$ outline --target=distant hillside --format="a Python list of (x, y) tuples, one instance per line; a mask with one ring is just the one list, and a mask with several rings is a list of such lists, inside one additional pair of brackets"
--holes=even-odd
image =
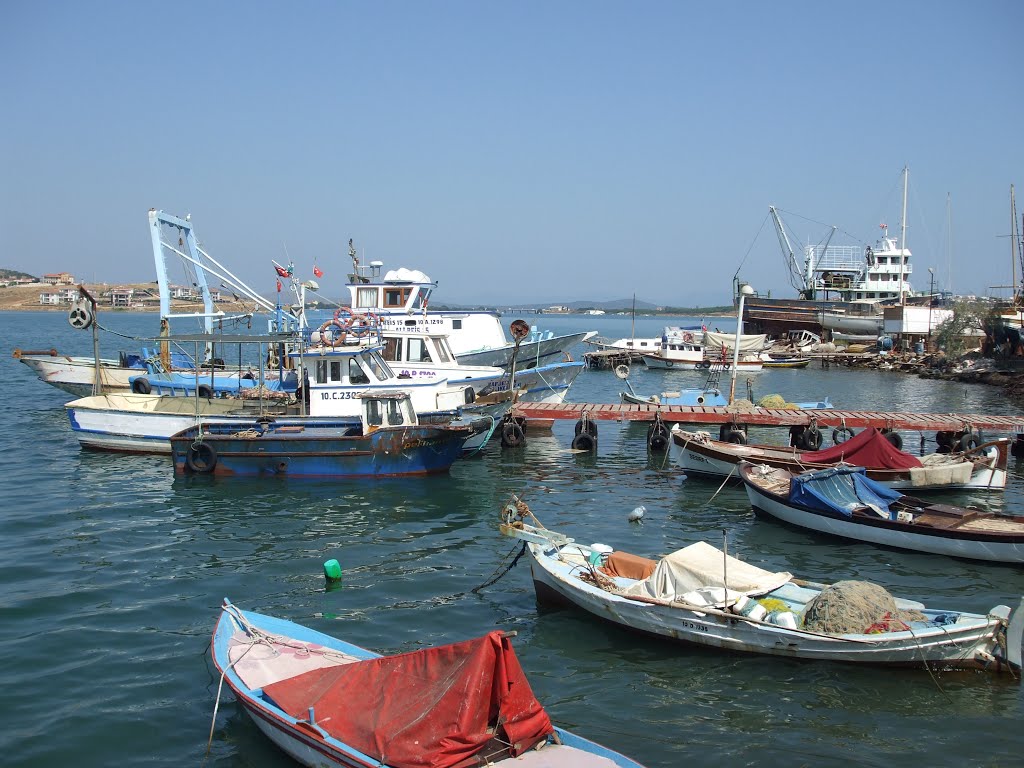
[(0, 268), (0, 278), (5, 280), (10, 279), (29, 278), (34, 280), (38, 279), (34, 276), (17, 270), (13, 270), (4, 268)]
[[(566, 307), (570, 313), (596, 309), (611, 313), (628, 313), (633, 310), (634, 302), (632, 298), (607, 301), (542, 302), (538, 303), (513, 302), (496, 305), (486, 305), (432, 304), (430, 309), (441, 310), (490, 310), (497, 309), (504, 312), (515, 311), (530, 312), (543, 311), (553, 307)], [(690, 307), (659, 305), (646, 301), (636, 300), (635, 307), (637, 314), (658, 314), (698, 316), (705, 315), (735, 315), (735, 307), (728, 305), (701, 307)]]

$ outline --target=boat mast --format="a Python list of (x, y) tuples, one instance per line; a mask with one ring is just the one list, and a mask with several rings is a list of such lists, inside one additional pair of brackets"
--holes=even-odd
[[(1018, 305), (1021, 298), (1021, 291), (1017, 281), (1016, 268), (1017, 260), (1018, 256), (1017, 251), (1017, 226), (1015, 204), (1014, 184), (1011, 184), (1010, 189), (1011, 225), (1011, 261), (1013, 298), (1014, 305)], [(1024, 273), (1021, 278), (1024, 279)]]
[(904, 287), (906, 257), (905, 253), (906, 243), (906, 224), (907, 194), (908, 178), (909, 170), (906, 165), (903, 170), (904, 179), (902, 205), (901, 226), (900, 266), (899, 281), (899, 296), (901, 305), (905, 303)]
[(635, 348), (635, 294), (634, 292), (632, 303), (632, 314), (631, 335), (631, 339)]

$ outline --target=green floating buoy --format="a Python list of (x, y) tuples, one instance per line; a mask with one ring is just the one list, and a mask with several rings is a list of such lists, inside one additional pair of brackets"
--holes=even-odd
[(326, 579), (329, 584), (340, 584), (342, 580), (342, 570), (339, 563), (336, 559), (332, 559), (324, 562), (323, 567), (324, 574)]

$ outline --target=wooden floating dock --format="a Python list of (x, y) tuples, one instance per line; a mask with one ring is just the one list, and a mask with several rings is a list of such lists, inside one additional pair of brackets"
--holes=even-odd
[(520, 403), (515, 406), (515, 414), (526, 419), (556, 419), (579, 420), (585, 412), (591, 420), (653, 422), (659, 413), (664, 422), (702, 425), (718, 425), (734, 422), (741, 425), (790, 427), (808, 425), (813, 418), (820, 427), (875, 427), (881, 429), (927, 431), (957, 431), (969, 427), (1000, 433), (1024, 433), (1024, 417), (996, 416), (973, 414), (930, 414), (829, 409), (817, 410), (755, 408), (741, 411), (720, 407), (574, 403)]

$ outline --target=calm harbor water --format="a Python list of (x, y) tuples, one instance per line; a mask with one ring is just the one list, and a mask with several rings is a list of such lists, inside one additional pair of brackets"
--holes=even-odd
[[(982, 612), (999, 603), (1015, 606), (1024, 590), (1022, 569), (911, 554), (815, 537), (752, 517), (743, 489), (725, 489), (711, 502), (716, 485), (688, 479), (645, 450), (643, 427), (601, 422), (597, 456), (568, 453), (574, 426), (566, 422), (515, 451), (502, 451), (496, 441), (478, 458), (456, 463), (449, 476), (378, 482), (269, 479), (175, 479), (167, 458), (107, 455), (80, 451), (62, 407), (69, 397), (40, 382), (8, 353), (16, 346), (89, 355), (91, 335), (71, 328), (63, 313), (0, 313), (0, 330), (9, 350), (0, 363), (7, 386), (0, 439), (5, 494), (0, 520), (0, 705), (2, 763), (9, 766), (128, 765), (292, 766), (224, 694), (208, 758), (205, 754), (218, 682), (206, 652), (223, 596), (246, 608), (291, 619), (386, 653), (467, 638), (494, 628), (517, 631), (516, 649), (538, 697), (559, 724), (630, 755), (651, 768), (683, 765), (886, 766), (909, 759), (937, 766), (1020, 766), (1024, 693), (1018, 683), (974, 673), (931, 676), (923, 670), (884, 670), (713, 652), (636, 636), (572, 611), (538, 610), (527, 568), (520, 564), (487, 589), (471, 591), (499, 571), (515, 544), (497, 533), (498, 512), (512, 493), (521, 494), (544, 523), (585, 541), (599, 541), (640, 554), (659, 555), (704, 538), (718, 545), (725, 530), (732, 550), (760, 565), (814, 579), (856, 578), (876, 581), (897, 594), (945, 607)], [(778, 392), (792, 401), (830, 396), (839, 407), (913, 411), (1022, 413), (994, 388), (927, 381), (901, 374), (831, 368), (751, 374), (755, 397)], [(630, 334), (629, 316), (526, 316), (529, 323), (560, 332), (593, 329), (611, 338)], [(621, 384), (610, 371), (583, 371), (570, 394), (573, 401), (616, 402)], [(1024, 470), (1015, 464), (1006, 494), (955, 496), (955, 501), (1024, 513)], [(650, 372), (634, 367), (633, 387), (645, 394), (701, 384), (697, 372)], [(155, 333), (153, 314), (101, 314), (104, 327), (129, 336)], [(325, 593), (321, 563), (333, 557), (344, 567), (344, 588)], [(657, 335), (663, 325), (686, 319), (636, 318), (637, 336)], [(140, 346), (108, 332), (101, 335), (104, 355)], [(630, 525), (626, 515), (640, 503), (647, 509), (644, 525)]]

